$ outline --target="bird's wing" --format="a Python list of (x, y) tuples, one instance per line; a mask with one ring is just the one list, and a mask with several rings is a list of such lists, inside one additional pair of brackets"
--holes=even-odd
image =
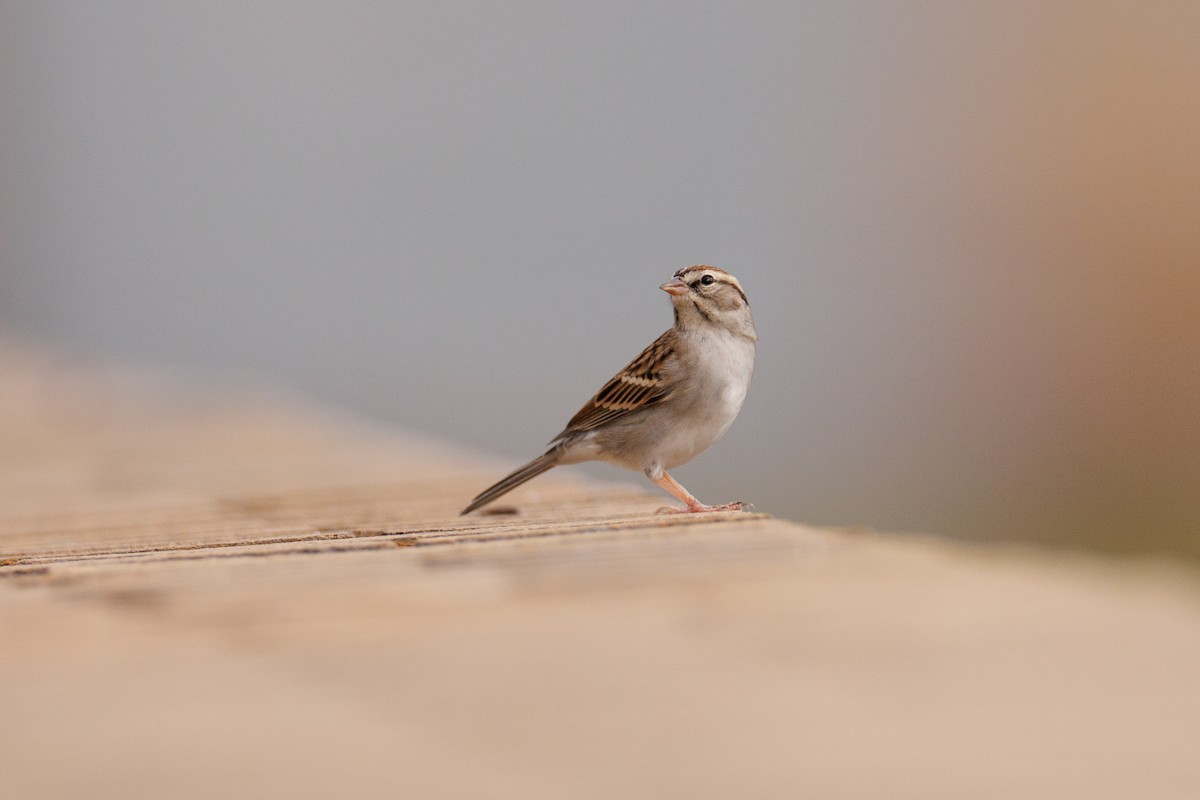
[(669, 396), (671, 387), (664, 381), (663, 367), (676, 351), (674, 329), (667, 331), (600, 389), (572, 418), (565, 429), (554, 441), (558, 441), (570, 434), (593, 430), (635, 412), (661, 403)]

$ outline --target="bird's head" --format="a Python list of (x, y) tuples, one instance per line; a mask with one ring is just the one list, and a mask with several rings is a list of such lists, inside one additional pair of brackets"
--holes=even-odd
[(715, 325), (725, 327), (752, 340), (756, 338), (748, 300), (738, 280), (726, 271), (708, 265), (694, 265), (677, 270), (671, 280), (659, 287), (671, 295), (677, 326), (684, 327), (704, 325)]

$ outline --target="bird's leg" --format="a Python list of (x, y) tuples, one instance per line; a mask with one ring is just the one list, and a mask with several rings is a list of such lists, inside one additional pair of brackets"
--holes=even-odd
[(742, 511), (748, 508), (747, 504), (739, 501), (716, 506), (709, 506), (702, 503), (690, 493), (664, 470), (658, 476), (647, 470), (648, 477), (661, 487), (686, 504), (684, 508), (669, 506), (658, 509), (656, 513), (661, 514), (694, 513), (720, 511)]

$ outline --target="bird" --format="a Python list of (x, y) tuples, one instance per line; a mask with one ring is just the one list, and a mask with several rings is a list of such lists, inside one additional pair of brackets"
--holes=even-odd
[(674, 324), (609, 381), (575, 414), (542, 454), (478, 494), (460, 514), (469, 514), (555, 466), (599, 460), (642, 473), (685, 505), (660, 508), (657, 513), (689, 513), (750, 510), (749, 504), (739, 501), (712, 506), (703, 504), (667, 472), (703, 452), (727, 431), (743, 405), (752, 378), (757, 337), (747, 297), (738, 280), (726, 271), (706, 264), (681, 268), (659, 288), (670, 296), (674, 314)]

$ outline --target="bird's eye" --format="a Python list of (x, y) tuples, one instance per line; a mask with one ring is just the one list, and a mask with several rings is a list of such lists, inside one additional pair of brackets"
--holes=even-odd
[(700, 282), (704, 285), (711, 285), (716, 281), (712, 275), (707, 274), (702, 277)]

